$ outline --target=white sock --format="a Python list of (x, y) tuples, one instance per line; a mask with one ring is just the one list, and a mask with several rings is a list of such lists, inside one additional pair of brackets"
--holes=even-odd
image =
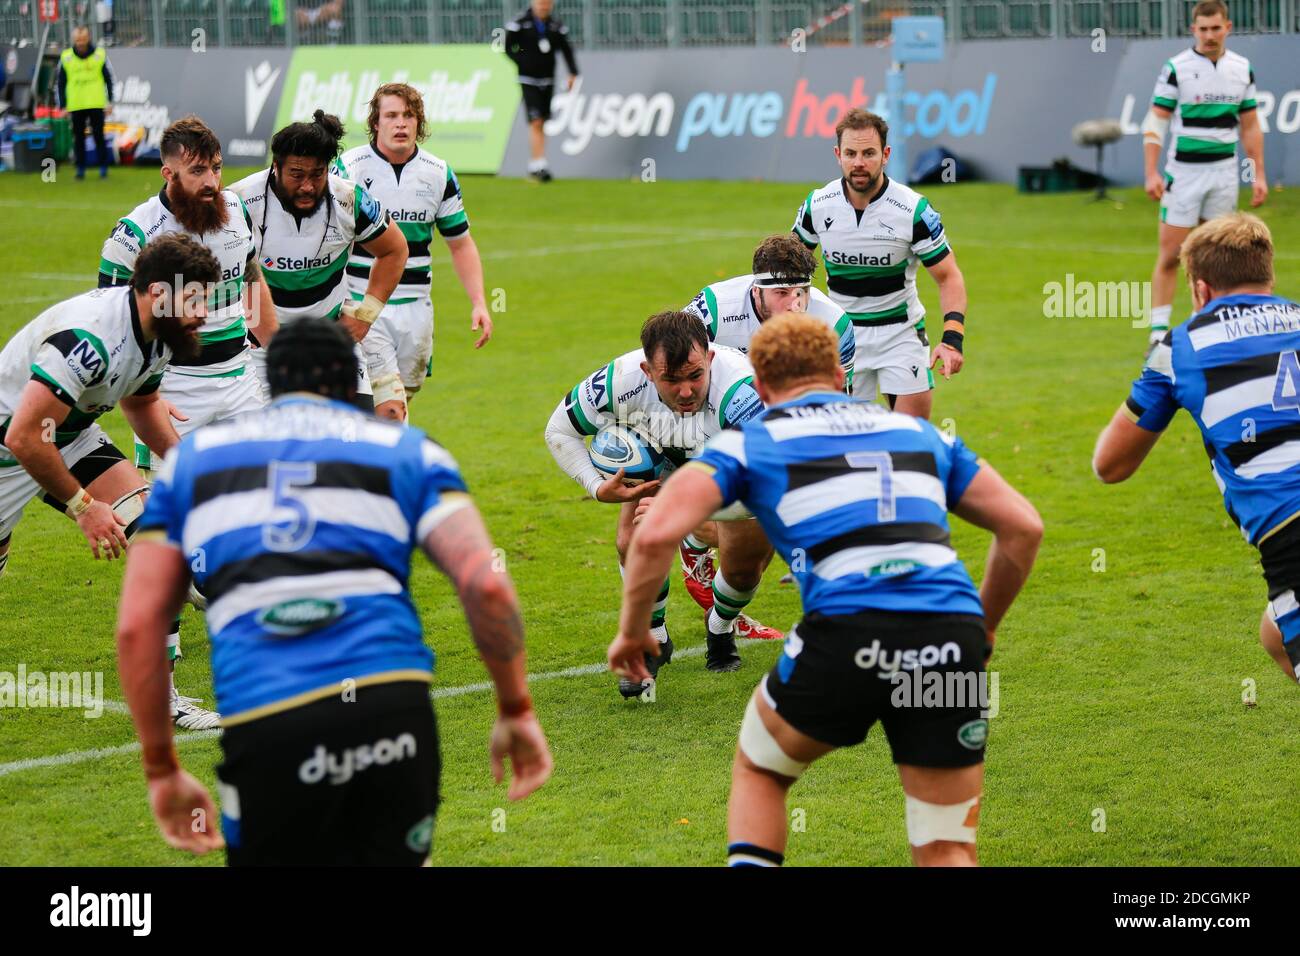
[(546, 169), (548, 165), (547, 161), (544, 157), (540, 159), (530, 159), (528, 165), (528, 172), (533, 173)]
[(1164, 305), (1162, 306), (1153, 306), (1151, 310), (1151, 328), (1152, 336), (1155, 337), (1158, 332), (1161, 337), (1169, 328), (1172, 311), (1172, 305)]
[(665, 644), (668, 639), (668, 634), (666, 625), (661, 625), (656, 627), (652, 627), (650, 631), (652, 637), (660, 644)]
[(734, 625), (734, 621), (726, 621), (717, 613), (716, 608), (711, 608), (709, 614), (707, 624), (708, 630), (710, 634), (718, 635), (729, 634), (733, 632)]

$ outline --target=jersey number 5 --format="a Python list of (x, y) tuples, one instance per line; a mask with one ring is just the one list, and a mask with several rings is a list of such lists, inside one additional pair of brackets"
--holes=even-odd
[(1279, 411), (1290, 409), (1300, 411), (1300, 359), (1295, 351), (1279, 353), (1272, 408)]
[[(264, 546), (271, 551), (288, 552), (300, 550), (311, 540), (315, 526), (315, 519), (297, 490), (315, 483), (316, 477), (316, 466), (314, 462), (293, 462), (271, 461), (268, 470), (268, 485), (273, 494), (272, 519), (263, 525), (262, 538)], [(278, 517), (288, 511), (287, 521)]]

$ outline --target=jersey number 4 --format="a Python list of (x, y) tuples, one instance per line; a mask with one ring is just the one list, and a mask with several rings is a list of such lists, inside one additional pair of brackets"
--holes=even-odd
[(1300, 411), (1300, 359), (1295, 351), (1279, 353), (1272, 408), (1279, 411), (1290, 409)]
[(269, 550), (277, 552), (292, 552), (302, 549), (311, 539), (315, 529), (315, 519), (299, 492), (302, 488), (313, 485), (316, 479), (316, 466), (314, 462), (295, 462), (271, 461), (268, 468), (268, 485), (272, 493), (272, 519), (263, 525), (262, 538), (264, 546)]

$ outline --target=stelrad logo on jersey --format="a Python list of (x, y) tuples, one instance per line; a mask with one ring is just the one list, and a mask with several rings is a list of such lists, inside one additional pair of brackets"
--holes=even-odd
[(279, 271), (301, 271), (319, 268), (330, 265), (337, 257), (329, 256), (318, 258), (307, 257), (297, 258), (285, 256), (274, 257), (267, 256), (262, 260), (263, 266)]

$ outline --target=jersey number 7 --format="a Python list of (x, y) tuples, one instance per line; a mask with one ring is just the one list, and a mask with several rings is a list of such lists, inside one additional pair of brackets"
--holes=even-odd
[(851, 468), (873, 470), (878, 473), (880, 490), (877, 499), (877, 521), (882, 522), (890, 522), (895, 520), (896, 512), (892, 486), (892, 462), (888, 452), (850, 452), (845, 455), (845, 459)]

